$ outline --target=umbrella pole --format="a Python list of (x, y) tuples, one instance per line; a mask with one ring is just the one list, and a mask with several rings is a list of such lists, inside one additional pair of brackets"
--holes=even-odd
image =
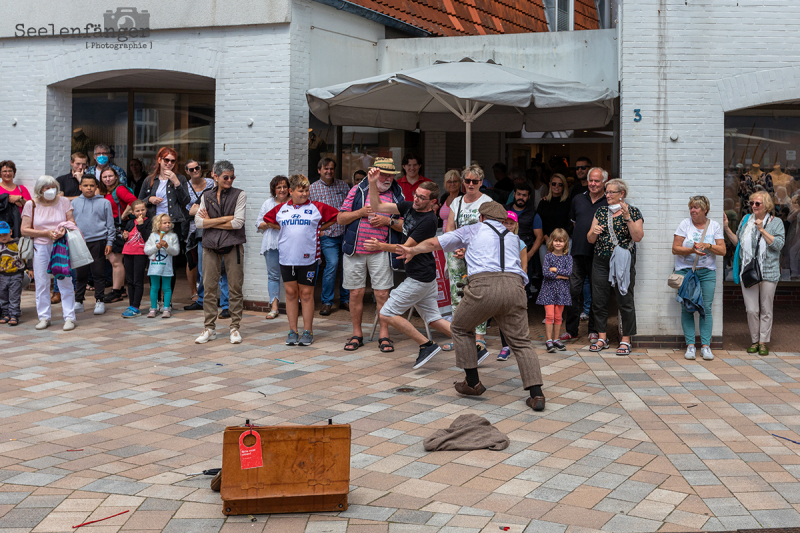
[(466, 121), (466, 155), (465, 168), (471, 166), (471, 121)]

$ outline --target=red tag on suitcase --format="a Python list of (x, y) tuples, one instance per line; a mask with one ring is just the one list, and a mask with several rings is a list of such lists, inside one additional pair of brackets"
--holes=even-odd
[[(262, 467), (263, 465), (261, 441), (259, 433), (251, 431), (249, 432), (243, 432), (239, 438), (240, 458), (242, 470)], [(244, 444), (244, 439), (251, 434), (255, 439), (254, 445), (250, 447)]]

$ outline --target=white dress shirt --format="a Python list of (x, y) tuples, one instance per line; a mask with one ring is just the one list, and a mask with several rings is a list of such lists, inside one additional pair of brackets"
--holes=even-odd
[[(445, 253), (466, 247), (465, 257), (468, 275), (472, 275), (484, 272), (502, 272), (500, 262), (500, 238), (494, 231), (485, 224), (480, 222), (443, 234), (437, 238)], [(505, 248), (505, 272), (519, 274), (523, 279), (525, 284), (529, 283), (528, 278), (521, 265), (520, 256), (520, 244), (518, 236), (510, 232), (504, 236)], [(501, 223), (493, 220), (485, 221), (496, 228), (502, 234), (506, 229)]]

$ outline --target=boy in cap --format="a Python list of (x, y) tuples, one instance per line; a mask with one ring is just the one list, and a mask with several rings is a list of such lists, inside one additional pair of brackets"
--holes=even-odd
[(10, 226), (7, 222), (0, 221), (0, 323), (7, 323), (12, 326), (18, 325), (21, 312), (20, 305), (25, 266), (24, 261), (20, 258), (17, 240), (12, 238)]

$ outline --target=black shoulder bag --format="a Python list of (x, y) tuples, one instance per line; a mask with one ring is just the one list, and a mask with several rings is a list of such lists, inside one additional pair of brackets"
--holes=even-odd
[[(742, 285), (746, 288), (750, 288), (762, 281), (762, 274), (760, 265), (758, 261), (758, 252), (760, 241), (762, 237), (760, 231), (755, 246), (755, 253), (749, 263), (743, 267), (740, 278)], [(765, 220), (764, 227), (768, 221)]]

